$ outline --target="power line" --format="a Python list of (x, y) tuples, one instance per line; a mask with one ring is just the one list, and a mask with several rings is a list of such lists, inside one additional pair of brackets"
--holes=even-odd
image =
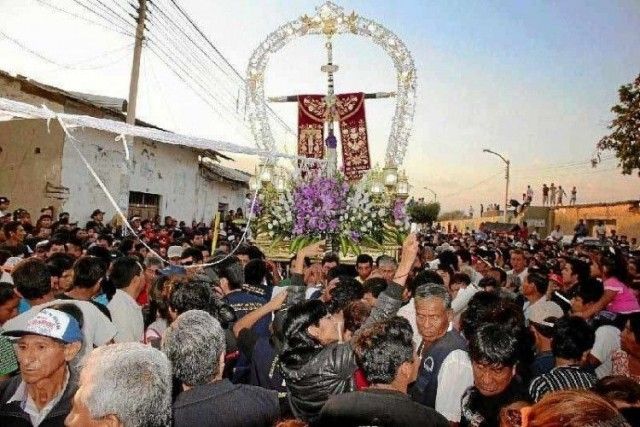
[[(163, 48), (163, 52), (167, 53), (167, 57), (176, 64), (179, 62), (182, 69), (187, 70), (191, 67), (192, 72), (185, 71), (184, 77), (193, 81), (200, 87), (200, 90), (204, 89), (209, 96), (217, 103), (219, 107), (223, 109), (235, 120), (237, 120), (232, 109), (230, 109), (226, 103), (222, 102), (218, 96), (212, 92), (211, 83), (207, 82), (206, 77), (203, 78), (201, 74), (197, 72), (198, 70), (193, 70), (193, 65), (190, 64), (189, 61), (177, 55), (169, 55), (168, 52), (173, 52), (180, 48), (179, 44), (174, 43), (170, 46), (162, 42), (160, 42), (154, 37), (148, 38), (149, 42), (154, 44), (157, 48)], [(222, 114), (217, 107), (215, 111)], [(196, 91), (192, 86), (188, 86)]]
[(170, 22), (175, 27), (188, 39), (191, 44), (195, 47), (208, 59), (223, 73), (227, 76), (231, 77), (219, 64), (214, 61), (209, 54), (188, 35), (185, 31), (182, 26), (179, 25), (160, 8), (155, 2), (151, 1), (150, 3), (153, 8), (158, 12), (164, 16), (166, 20)]
[(120, 20), (126, 26), (134, 25), (133, 24), (114, 10), (108, 6), (100, 0), (85, 0), (88, 2), (103, 10), (103, 11), (117, 20)]
[[(189, 73), (185, 70), (184, 66), (176, 61), (172, 61), (171, 56), (163, 47), (153, 40), (150, 40), (148, 47), (156, 56), (161, 61), (185, 84), (190, 87), (192, 87), (185, 79), (183, 76), (189, 76)], [(205, 85), (197, 79), (192, 78), (193, 82), (200, 87), (200, 90), (194, 90), (195, 94), (215, 111), (222, 118), (230, 124), (237, 127), (237, 120), (229, 120), (222, 111), (203, 94), (209, 95), (209, 97), (213, 97)], [(240, 130), (246, 132), (245, 127)]]
[(121, 4), (122, 2), (118, 0), (112, 0), (114, 4), (128, 16), (130, 16), (137, 25), (137, 15), (132, 12), (138, 12), (137, 7), (128, 2), (124, 2), (133, 9), (132, 10), (128, 10)]
[[(175, 0), (169, 0), (174, 6), (205, 41), (242, 82), (243, 88), (246, 87), (246, 82), (244, 78), (223, 54), (215, 46), (211, 41), (180, 6)], [(278, 121), (285, 131), (293, 135), (297, 135), (288, 125), (268, 104), (267, 107), (267, 112)]]
[(135, 35), (133, 32), (120, 29), (86, 17), (70, 11), (50, 3), (45, 0), (34, 0), (43, 6), (47, 7), (70, 16), (84, 21), (101, 27), (108, 30), (113, 31), (126, 36), (134, 37)]
[(57, 67), (72, 70), (94, 70), (106, 67), (122, 60), (121, 55), (113, 61), (108, 63), (95, 66), (90, 66), (84, 67), (78, 65), (80, 64), (102, 58), (114, 53), (116, 53), (128, 49), (133, 45), (130, 43), (121, 47), (103, 52), (99, 55), (72, 63), (68, 64), (60, 63), (28, 47), (21, 42), (11, 37), (2, 31), (0, 29), (0, 35), (25, 51), (39, 58), (40, 59)]
[(130, 31), (129, 29), (120, 25), (115, 22), (110, 18), (99, 11), (91, 8), (83, 3), (79, 0), (71, 0), (82, 8), (99, 17), (104, 21), (112, 25), (120, 30), (124, 32)]
[(470, 186), (451, 193), (446, 194), (442, 195), (439, 194), (439, 196), (442, 200), (442, 198), (451, 197), (476, 188), (490, 181), (499, 175), (500, 175), (504, 172), (500, 171), (485, 178), (480, 181), (475, 183)]
[[(149, 37), (155, 38), (156, 35), (166, 39), (174, 44), (176, 48), (176, 53), (184, 54), (185, 60), (188, 60), (186, 52), (187, 51), (192, 60), (195, 62), (201, 72), (208, 77), (209, 69), (195, 51), (186, 43), (182, 45), (178, 39), (182, 36), (176, 32), (175, 26), (171, 27), (167, 24), (163, 23), (154, 15), (152, 20), (149, 20), (150, 25)], [(229, 101), (234, 102), (234, 95), (227, 88), (226, 92), (229, 96)], [(216, 87), (221, 87), (226, 89), (225, 85), (217, 84)], [(211, 62), (215, 63), (211, 58), (207, 57)], [(206, 56), (206, 52), (202, 53)], [(162, 24), (162, 29), (159, 25)], [(172, 35), (167, 33), (172, 32)], [(161, 35), (157, 33), (162, 32)]]

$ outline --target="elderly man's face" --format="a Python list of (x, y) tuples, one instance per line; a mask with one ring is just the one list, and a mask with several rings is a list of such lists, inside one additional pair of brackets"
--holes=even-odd
[(396, 267), (394, 264), (390, 263), (384, 263), (386, 264), (381, 264), (378, 269), (384, 279), (388, 281), (392, 281), (394, 277), (396, 271)]
[(416, 320), (418, 331), (422, 337), (426, 344), (430, 345), (446, 334), (450, 320), (450, 310), (447, 309), (443, 300), (439, 298), (429, 298), (425, 299), (415, 299), (416, 316)]
[(37, 335), (25, 335), (19, 339), (16, 348), (16, 355), (19, 363), (21, 376), (25, 383), (29, 385), (36, 385), (41, 382), (53, 379), (65, 368), (67, 362), (70, 362), (80, 349), (80, 342), (75, 345), (66, 345), (51, 338)]

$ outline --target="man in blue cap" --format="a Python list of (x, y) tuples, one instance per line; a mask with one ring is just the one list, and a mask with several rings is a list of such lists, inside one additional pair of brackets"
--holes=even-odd
[(24, 328), (20, 330), (4, 331), (3, 335), (16, 338), (16, 354), (20, 367), (20, 375), (0, 384), (0, 426), (63, 426), (65, 418), (71, 409), (73, 396), (77, 388), (76, 377), (68, 366), (81, 349), (83, 336), (77, 319), (61, 309), (66, 308), (59, 305), (59, 309), (45, 308), (27, 322)]

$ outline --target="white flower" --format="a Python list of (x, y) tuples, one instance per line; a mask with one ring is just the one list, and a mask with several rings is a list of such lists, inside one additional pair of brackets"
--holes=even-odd
[(385, 211), (382, 207), (378, 212), (378, 215), (382, 217), (385, 215)]
[(276, 226), (280, 224), (279, 223), (277, 219), (274, 219), (272, 223), (275, 227)]
[(366, 227), (362, 226), (361, 228), (360, 226), (360, 230), (363, 232), (366, 232), (367, 231)]
[(368, 225), (366, 226), (370, 228), (374, 225), (373, 224), (371, 220), (369, 220), (366, 225)]
[(275, 233), (273, 231), (269, 231), (268, 234), (270, 237), (274, 237)]
[(270, 223), (267, 225), (269, 230), (272, 230), (273, 228), (273, 224)]

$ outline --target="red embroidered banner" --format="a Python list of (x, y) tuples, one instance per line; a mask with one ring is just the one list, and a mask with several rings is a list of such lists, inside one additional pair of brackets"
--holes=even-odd
[(320, 159), (324, 159), (324, 127), (326, 112), (325, 95), (298, 95), (298, 156)]
[(344, 173), (348, 180), (357, 180), (361, 178), (367, 170), (371, 168), (370, 160), (364, 103), (364, 93), (350, 93), (346, 94), (337, 95), (337, 109), (340, 121), (340, 130), (342, 149)]

